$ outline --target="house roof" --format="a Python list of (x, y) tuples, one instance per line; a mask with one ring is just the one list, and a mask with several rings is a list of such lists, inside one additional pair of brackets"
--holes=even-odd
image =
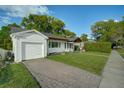
[(78, 37), (74, 37), (72, 38), (68, 38), (68, 41), (71, 42), (76, 42), (78, 40), (80, 43), (81, 41), (82, 40)]
[(55, 35), (50, 33), (46, 33), (42, 32), (42, 34), (46, 35), (49, 39), (55, 39), (62, 40), (66, 40), (67, 42), (68, 39), (64, 37)]
[[(25, 30), (27, 31), (22, 31), (14, 33), (13, 33), (9, 36), (14, 37), (21, 37), (30, 35), (35, 32), (36, 33), (42, 36), (47, 39), (49, 38), (45, 35), (41, 33), (36, 30)], [(26, 34), (27, 33), (29, 34)]]
[[(27, 32), (30, 33), (35, 32), (39, 34), (41, 34), (50, 39), (61, 40), (69, 41), (70, 42), (74, 42), (79, 39), (80, 39), (79, 37), (67, 38), (62, 36), (58, 36), (50, 33), (40, 32), (36, 30), (27, 30), (15, 27), (14, 26), (11, 30), (11, 36), (24, 36), (26, 32), (27, 34)], [(82, 40), (78, 40), (80, 41)]]

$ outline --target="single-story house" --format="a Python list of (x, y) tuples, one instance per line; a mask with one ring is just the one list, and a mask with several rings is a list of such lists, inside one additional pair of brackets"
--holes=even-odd
[(13, 46), (14, 60), (16, 62), (21, 62), (22, 60), (26, 60), (39, 58), (43, 58), (52, 53), (66, 52), (70, 52), (74, 51), (75, 45), (80, 47), (81, 46), (81, 42), (80, 38), (77, 37), (73, 38), (67, 38), (47, 33), (42, 33), (38, 31), (34, 30), (26, 30), (28, 31), (24, 31), (13, 33), (10, 35), (12, 39)]

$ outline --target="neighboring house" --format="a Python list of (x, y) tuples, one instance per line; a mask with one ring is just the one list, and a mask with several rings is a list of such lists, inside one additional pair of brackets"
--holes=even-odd
[(28, 31), (24, 31), (13, 33), (10, 35), (12, 39), (13, 44), (14, 60), (16, 62), (21, 62), (22, 60), (26, 60), (38, 58), (43, 58), (52, 53), (69, 52), (75, 51), (74, 50), (75, 45), (79, 45), (80, 48), (80, 42), (81, 42), (80, 38), (77, 38), (79, 37), (73, 39), (52, 35), (54, 34), (42, 33), (41, 33), (35, 30), (26, 30)]

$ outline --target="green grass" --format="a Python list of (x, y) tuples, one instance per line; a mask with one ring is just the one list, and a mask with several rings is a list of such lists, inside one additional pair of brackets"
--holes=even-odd
[(116, 49), (123, 58), (124, 58), (124, 49)]
[(34, 80), (32, 76), (25, 67), (24, 65), (19, 63), (20, 64), (13, 64), (9, 65), (4, 69), (0, 70), (0, 87), (9, 88), (35, 88), (39, 87), (39, 86), (36, 81), (35, 78)]
[(121, 55), (124, 59), (124, 54), (120, 54)]
[(107, 53), (93, 52), (89, 52), (83, 53), (76, 52), (72, 53), (67, 53), (64, 55), (58, 54), (60, 55), (54, 55), (48, 56), (48, 59), (54, 60), (58, 62), (60, 62), (73, 66), (77, 67), (81, 69), (83, 69), (96, 74), (99, 75), (101, 75), (103, 69), (107, 61), (108, 57), (109, 54)]

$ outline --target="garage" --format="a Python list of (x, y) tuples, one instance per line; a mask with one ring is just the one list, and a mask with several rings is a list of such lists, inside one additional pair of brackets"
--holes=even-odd
[(48, 37), (47, 37), (43, 34), (35, 30), (27, 30), (29, 31), (24, 31), (11, 34), (12, 41), (13, 45), (14, 61), (17, 62), (21, 62), (25, 60), (35, 59), (39, 58), (43, 58), (47, 56), (47, 41)]
[(26, 42), (23, 42), (22, 45), (22, 54), (23, 52), (22, 56), (22, 60), (26, 60), (39, 58), (43, 58), (44, 56), (43, 57), (44, 52), (43, 54), (44, 50), (44, 48), (42, 43)]

